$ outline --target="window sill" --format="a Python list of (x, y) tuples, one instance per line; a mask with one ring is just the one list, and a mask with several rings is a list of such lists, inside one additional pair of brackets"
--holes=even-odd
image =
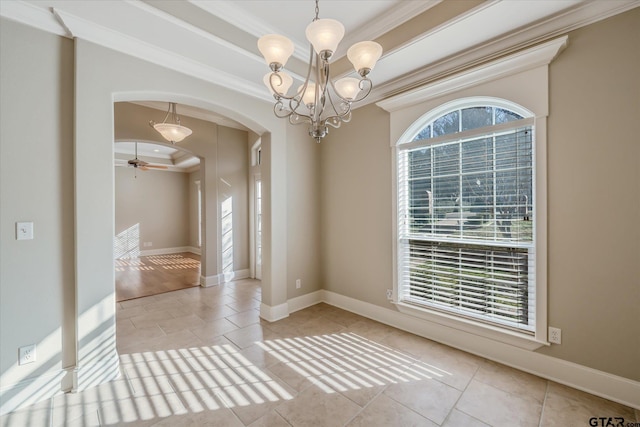
[(541, 347), (550, 345), (548, 342), (539, 340), (530, 335), (500, 328), (447, 314), (430, 310), (429, 309), (402, 302), (393, 302), (400, 312), (415, 317), (450, 328), (510, 345), (526, 350), (533, 351)]

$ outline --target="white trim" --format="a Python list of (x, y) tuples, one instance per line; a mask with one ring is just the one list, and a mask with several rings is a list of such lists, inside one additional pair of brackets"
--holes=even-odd
[[(61, 10), (57, 10), (57, 15), (72, 32), (74, 38), (79, 38), (109, 48), (172, 70), (176, 70), (182, 73), (247, 95), (256, 98), (271, 102), (273, 98), (264, 89), (264, 85), (240, 79), (235, 75), (223, 70), (203, 63), (188, 57), (180, 55), (125, 34), (86, 20)], [(254, 54), (256, 61), (260, 58)]]
[(205, 287), (220, 285), (233, 281), (238, 280), (245, 279), (250, 277), (250, 269), (243, 269), (228, 273), (222, 273), (214, 275), (208, 276), (200, 276), (200, 286)]
[(434, 312), (426, 308), (419, 308), (403, 302), (396, 302), (396, 308), (402, 313), (434, 323), (471, 334), (485, 337), (489, 339), (524, 349), (530, 351), (537, 349), (550, 343), (538, 341), (532, 336), (487, 324), (478, 325), (478, 322), (442, 312)]
[(471, 69), (448, 77), (438, 81), (376, 103), (380, 107), (387, 111), (392, 112), (421, 103), (428, 99), (432, 99), (456, 92), (467, 88), (513, 75), (532, 69), (549, 64), (567, 44), (568, 36), (564, 36)]
[(296, 297), (288, 300), (287, 302), (288, 308), (288, 312), (292, 313), (317, 304), (323, 301), (323, 293), (322, 289), (317, 291), (313, 292)]
[(0, 416), (28, 406), (46, 399), (52, 398), (63, 393), (61, 383), (68, 371), (64, 369), (59, 369), (52, 372), (47, 372), (31, 378), (25, 379), (16, 383), (6, 384), (0, 387)]
[(250, 277), (250, 270), (248, 269), (241, 269), (243, 270), (239, 270), (227, 273), (223, 273), (220, 275), (222, 280), (221, 284), (237, 280), (245, 279)]
[(516, 347), (446, 326), (411, 316), (329, 291), (323, 290), (322, 295), (323, 302), (400, 329), (450, 346), (571, 387), (635, 408), (640, 408), (640, 382), (611, 374), (571, 362)]
[(288, 303), (280, 304), (276, 306), (269, 306), (261, 302), (260, 311), (260, 316), (261, 318), (270, 322), (274, 322), (285, 318), (289, 316)]
[(178, 247), (166, 248), (147, 250), (142, 250), (139, 252), (139, 256), (150, 256), (165, 255), (179, 253), (188, 252), (200, 255), (201, 252), (200, 249), (192, 246), (184, 246), (182, 247)]
[(72, 38), (71, 34), (52, 12), (45, 8), (39, 7), (23, 1), (0, 1), (0, 16), (56, 35), (65, 37)]
[[(376, 86), (368, 98), (357, 104), (354, 108), (361, 108), (366, 105), (380, 101), (410, 88), (426, 84), (439, 78), (452, 75), (465, 67), (528, 47), (541, 41), (549, 39), (592, 24), (637, 7), (637, 0), (619, 1), (595, 1), (583, 2), (575, 7), (533, 25), (528, 25), (516, 31), (511, 31), (506, 33), (494, 40), (481, 43), (476, 47), (453, 55), (446, 59), (433, 63), (397, 78), (391, 79)], [(386, 51), (384, 56), (393, 61), (393, 56)]]
[(223, 276), (219, 275), (213, 275), (211, 276), (200, 276), (200, 286), (205, 287), (209, 287), (218, 285), (222, 283)]

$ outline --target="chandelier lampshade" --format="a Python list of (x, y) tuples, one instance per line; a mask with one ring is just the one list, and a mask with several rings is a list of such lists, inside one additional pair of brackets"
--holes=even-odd
[(275, 34), (270, 34), (262, 37), (258, 40), (258, 48), (269, 66), (273, 69), (274, 68), (282, 69), (294, 51), (294, 45), (292, 41), (283, 36)]
[[(176, 103), (169, 103), (169, 108), (165, 117), (162, 123), (156, 123), (152, 121), (149, 122), (150, 126), (160, 133), (164, 139), (174, 144), (180, 142), (187, 137), (192, 134), (192, 130), (180, 124), (180, 119), (176, 112)], [(166, 122), (168, 118), (173, 122)]]
[(371, 71), (382, 54), (382, 47), (377, 43), (368, 41), (364, 41), (355, 44), (348, 49), (347, 56), (350, 61), (353, 65), (355, 70), (362, 76), (366, 76)]
[(345, 31), (344, 27), (339, 21), (331, 19), (318, 19), (309, 24), (306, 29), (306, 35), (307, 39), (312, 45), (316, 53), (322, 56), (323, 54), (328, 59), (336, 50), (338, 45), (344, 36)]
[(356, 78), (350, 77), (345, 77), (335, 82), (335, 88), (338, 94), (343, 98), (347, 100), (351, 101), (356, 98), (360, 90), (360, 80)]
[(304, 91), (301, 96), (302, 102), (305, 105), (309, 108), (313, 107), (315, 103), (315, 94), (316, 88), (315, 90), (316, 84), (309, 82), (305, 90), (303, 84), (297, 89), (299, 94), (303, 89)]

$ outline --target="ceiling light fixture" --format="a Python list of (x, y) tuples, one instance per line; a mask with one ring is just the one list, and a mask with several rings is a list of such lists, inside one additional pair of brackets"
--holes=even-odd
[(274, 113), (278, 118), (288, 118), (291, 124), (310, 123), (309, 134), (318, 142), (328, 134), (328, 124), (337, 129), (343, 122), (350, 122), (352, 103), (361, 101), (369, 95), (373, 86), (368, 76), (382, 53), (382, 48), (378, 43), (371, 41), (364, 41), (355, 44), (348, 49), (347, 56), (361, 78), (347, 77), (341, 78), (334, 83), (331, 79), (329, 62), (344, 34), (344, 26), (334, 19), (318, 19), (319, 11), (318, 0), (316, 0), (315, 17), (306, 29), (306, 36), (310, 44), (310, 56), (306, 80), (291, 97), (286, 94), (293, 83), (293, 78), (282, 69), (294, 50), (294, 44), (286, 37), (274, 34), (265, 35), (258, 40), (258, 48), (264, 57), (272, 72), (265, 75), (263, 81), (275, 98)]
[[(180, 124), (180, 119), (176, 112), (176, 103), (170, 102), (168, 111), (162, 123), (156, 123), (150, 120), (149, 125), (157, 131), (168, 141), (174, 144), (181, 141), (185, 138), (192, 134), (192, 130)], [(173, 123), (166, 123), (170, 115)]]

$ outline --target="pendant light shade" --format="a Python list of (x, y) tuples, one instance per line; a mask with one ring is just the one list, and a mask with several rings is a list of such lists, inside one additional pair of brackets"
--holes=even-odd
[[(310, 108), (315, 104), (315, 93), (316, 87), (315, 83), (311, 82), (309, 82), (304, 93), (302, 95), (302, 100), (303, 104)], [(299, 92), (303, 89), (304, 85), (302, 85), (298, 88), (298, 92)]]
[(258, 48), (269, 66), (275, 71), (274, 68), (281, 69), (286, 63), (294, 50), (294, 43), (286, 37), (275, 34), (269, 34), (261, 37), (258, 41)]
[(355, 44), (348, 49), (347, 56), (357, 72), (361, 75), (366, 75), (372, 70), (382, 54), (382, 48), (380, 44), (372, 41), (364, 41)]
[[(185, 138), (192, 134), (192, 130), (186, 127), (181, 125), (179, 117), (176, 112), (176, 103), (169, 103), (169, 108), (165, 117), (162, 123), (156, 123), (152, 121), (149, 122), (150, 126), (162, 135), (163, 138), (172, 143), (180, 142)], [(170, 122), (166, 121), (170, 118)]]
[(356, 78), (350, 77), (345, 77), (335, 82), (335, 88), (339, 95), (343, 98), (350, 101), (356, 98), (357, 95), (360, 91), (360, 80)]
[(175, 143), (181, 142), (185, 138), (192, 134), (192, 130), (186, 127), (177, 124), (163, 123), (158, 123), (152, 126), (168, 141)]
[(321, 55), (326, 52), (325, 56), (328, 55), (325, 59), (327, 59), (337, 50), (337, 46), (344, 36), (345, 31), (344, 27), (339, 21), (331, 19), (318, 19), (309, 24), (306, 29), (306, 37), (313, 46), (316, 53)]

